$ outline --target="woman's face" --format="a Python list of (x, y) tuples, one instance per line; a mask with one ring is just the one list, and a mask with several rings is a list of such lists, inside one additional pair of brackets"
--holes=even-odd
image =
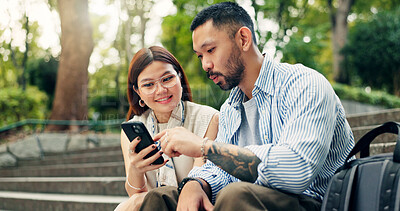
[(139, 89), (135, 90), (148, 107), (153, 110), (159, 122), (167, 122), (170, 116), (173, 109), (177, 106), (181, 99), (182, 95), (182, 89), (180, 80), (176, 72), (171, 64), (159, 61), (155, 61), (149, 65), (139, 74), (137, 82), (138, 84), (138, 88)]

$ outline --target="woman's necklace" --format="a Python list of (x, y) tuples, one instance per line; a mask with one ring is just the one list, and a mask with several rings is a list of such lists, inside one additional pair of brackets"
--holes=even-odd
[[(167, 129), (179, 126), (183, 126), (184, 125), (185, 117), (185, 109), (183, 101), (179, 101), (181, 102), (177, 105), (177, 111), (173, 110), (170, 117), (169, 117)], [(159, 132), (158, 129), (157, 125), (158, 123), (156, 120), (155, 115), (153, 110), (151, 117), (152, 123), (152, 132), (153, 138), (155, 134)], [(181, 117), (180, 124), (176, 125), (169, 125), (172, 124), (173, 119), (179, 119), (178, 115), (174, 114), (178, 112), (179, 108), (180, 105), (181, 107)]]
[[(173, 185), (177, 186), (177, 181), (174, 164), (174, 160), (172, 157), (165, 165), (158, 169), (157, 168), (156, 179), (156, 187), (158, 187), (166, 185)], [(185, 118), (185, 114), (184, 116), (185, 109), (184, 105), (182, 101), (180, 101), (180, 102), (177, 106), (172, 112), (167, 124), (167, 129), (179, 126), (183, 126), (184, 124)], [(160, 132), (158, 126), (154, 113), (153, 111), (151, 116), (152, 124), (152, 129), (153, 137), (158, 132)], [(158, 140), (157, 146), (160, 151), (161, 145), (159, 141)], [(180, 119), (178, 114), (181, 107), (181, 116)]]

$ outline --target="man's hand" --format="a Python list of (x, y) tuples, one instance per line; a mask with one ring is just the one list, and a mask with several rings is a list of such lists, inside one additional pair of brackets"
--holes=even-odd
[(214, 207), (210, 201), (208, 197), (198, 182), (194, 181), (189, 181), (183, 188), (179, 197), (177, 208), (178, 211), (188, 211), (207, 210), (205, 211), (213, 210)]
[(164, 130), (155, 136), (154, 137), (154, 141), (160, 140), (161, 142), (162, 151), (170, 157), (177, 157), (183, 154), (190, 157), (202, 157), (201, 148), (203, 139), (191, 132), (187, 129), (182, 127), (178, 127), (176, 128)]

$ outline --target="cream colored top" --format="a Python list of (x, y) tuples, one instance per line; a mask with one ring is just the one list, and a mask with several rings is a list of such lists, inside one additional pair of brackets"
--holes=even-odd
[[(212, 118), (218, 111), (211, 107), (194, 103), (187, 101), (183, 101), (183, 108), (179, 108), (182, 106), (178, 106), (172, 113), (170, 119), (167, 123), (163, 124), (159, 124), (155, 121), (154, 115), (151, 109), (149, 109), (139, 116), (135, 116), (129, 121), (140, 121), (144, 123), (148, 130), (151, 136), (153, 136), (164, 129), (182, 126), (182, 113), (184, 116), (184, 122), (183, 127), (187, 129), (197, 135), (197, 136), (204, 137), (208, 127)], [(170, 159), (174, 163), (176, 179), (178, 183), (182, 181), (193, 167), (194, 159), (183, 155)], [(148, 185), (152, 188), (156, 188), (157, 180), (156, 176), (158, 170), (154, 170), (152, 171), (146, 172), (146, 176)]]

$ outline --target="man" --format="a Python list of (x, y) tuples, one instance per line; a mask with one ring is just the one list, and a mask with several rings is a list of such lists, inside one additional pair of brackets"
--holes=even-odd
[(207, 7), (197, 15), (191, 25), (194, 51), (202, 62), (203, 69), (207, 72), (208, 77), (224, 90), (232, 90), (229, 97), (221, 108), (219, 120), (219, 131), (215, 141), (203, 140), (182, 128), (177, 128), (164, 131), (156, 136), (154, 140), (160, 140), (164, 154), (171, 156), (184, 155), (209, 159), (202, 167), (194, 168), (180, 185), (178, 194), (176, 188), (165, 187), (149, 192), (143, 204), (142, 209), (215, 210), (319, 210), (323, 196), (329, 181), (337, 168), (341, 166), (355, 143), (342, 106), (328, 81), (318, 72), (299, 64), (293, 65), (274, 62), (268, 55), (262, 55), (257, 47), (252, 20), (244, 9), (235, 3), (225, 2)]

